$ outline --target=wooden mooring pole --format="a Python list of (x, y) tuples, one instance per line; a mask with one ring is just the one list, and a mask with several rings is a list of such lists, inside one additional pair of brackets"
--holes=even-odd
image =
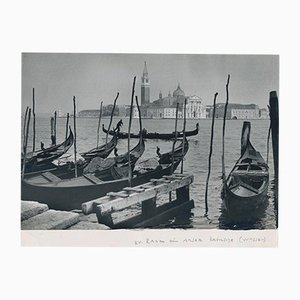
[(113, 104), (113, 106), (110, 118), (110, 122), (108, 128), (108, 130), (106, 134), (106, 146), (104, 147), (107, 147), (108, 135), (109, 132), (111, 127), (113, 117), (116, 105), (117, 100), (119, 96), (119, 92), (118, 92)]
[(229, 93), (228, 89), (229, 85), (230, 75), (228, 75), (226, 87), (226, 101), (224, 109), (223, 124), (222, 141), (222, 179), (224, 183), (226, 179), (225, 161), (225, 153), (224, 155), (225, 149), (225, 130), (226, 122), (227, 110), (229, 99)]
[(182, 154), (181, 171), (181, 175), (183, 172), (183, 167), (184, 161), (183, 163), (184, 159), (185, 143), (186, 134), (185, 136), (186, 124), (186, 110), (187, 100), (185, 97), (184, 106), (184, 114), (183, 131), (183, 143)]
[(129, 184), (130, 188), (132, 184), (132, 173), (130, 157), (130, 140), (131, 126), (132, 122), (133, 106), (134, 100), (135, 88), (136, 76), (135, 76), (133, 81), (132, 92), (131, 98), (130, 111), (129, 123), (128, 130), (128, 176)]
[(270, 115), (272, 138), (273, 155), (274, 165), (275, 179), (277, 183), (278, 180), (278, 155), (279, 135), (279, 116), (278, 99), (277, 92), (275, 91), (271, 91), (270, 94), (269, 103), (270, 111)]
[(57, 138), (56, 131), (57, 117), (57, 111), (55, 111), (54, 114), (54, 136), (55, 146), (56, 144), (56, 136)]
[(26, 125), (28, 114), (29, 108), (27, 105), (24, 117), (23, 132), (23, 147), (22, 151), (23, 151), (25, 142), (26, 134)]
[(33, 87), (33, 99), (32, 97), (33, 104), (32, 108), (33, 122), (33, 145), (32, 152), (36, 151), (35, 150), (35, 125), (36, 127), (35, 120), (35, 91)]
[(274, 202), (276, 218), (276, 226), (278, 229), (278, 165), (279, 163), (278, 159), (279, 143), (279, 106), (277, 92), (275, 91), (271, 91), (270, 94), (269, 102), (270, 116), (270, 124), (272, 136), (272, 137), (273, 159), (274, 163), (275, 183), (274, 181)]
[(175, 145), (177, 141), (178, 135), (177, 124), (178, 126), (178, 115), (179, 105), (178, 101), (176, 105), (176, 109), (175, 126), (175, 140), (173, 141), (172, 150), (172, 161), (171, 170), (170, 174), (173, 174), (174, 170), (174, 157)]
[(67, 140), (68, 134), (69, 120), (69, 113), (67, 113), (66, 128), (65, 140)]
[(50, 119), (51, 135), (51, 145), (54, 146), (55, 144), (54, 129), (54, 119), (53, 115)]
[[(173, 141), (172, 150), (172, 162), (171, 166), (170, 175), (172, 175), (174, 171), (174, 157), (175, 145), (177, 141), (178, 133), (177, 129), (178, 119), (178, 115), (179, 105), (178, 101), (176, 105), (176, 109), (175, 126), (175, 140)], [(169, 194), (169, 202), (173, 201), (172, 200), (172, 191), (170, 191)]]
[(73, 97), (73, 108), (74, 124), (74, 155), (75, 177), (77, 177), (77, 142), (76, 125), (76, 100), (74, 95)]
[(30, 119), (31, 113), (31, 109), (29, 108), (28, 112), (26, 128), (25, 138), (23, 146), (23, 158), (22, 175), (22, 180), (24, 177), (25, 173), (26, 159), (27, 151), (27, 147), (29, 132)]
[(206, 183), (205, 196), (205, 216), (207, 216), (208, 212), (208, 188), (210, 175), (211, 169), (211, 159), (213, 148), (213, 142), (214, 130), (215, 112), (216, 104), (216, 100), (218, 93), (215, 93), (213, 103), (213, 111), (211, 128), (211, 132), (210, 147), (209, 156), (208, 167), (208, 171)]
[(97, 149), (99, 145), (99, 133), (101, 122), (102, 113), (102, 109), (103, 101), (101, 101), (99, 115), (98, 123), (97, 134)]

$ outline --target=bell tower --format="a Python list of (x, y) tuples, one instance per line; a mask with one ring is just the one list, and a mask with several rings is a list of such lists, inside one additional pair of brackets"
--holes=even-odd
[(150, 103), (150, 82), (149, 80), (147, 68), (146, 61), (144, 63), (144, 67), (143, 74), (141, 80), (142, 78), (141, 87), (141, 106), (144, 106)]

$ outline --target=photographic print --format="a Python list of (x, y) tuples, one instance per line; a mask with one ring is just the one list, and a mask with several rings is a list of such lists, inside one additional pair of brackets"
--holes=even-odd
[[(276, 245), (276, 234), (278, 226), (278, 167), (279, 113), (278, 109), (279, 87), (279, 55), (158, 54), (50, 53), (23, 53), (22, 57), (21, 200), (21, 230), (29, 236), (41, 231), (59, 230), (73, 237), (79, 235), (83, 240), (93, 234), (100, 234), (103, 238), (100, 245), (107, 245), (121, 232), (123, 240), (133, 234), (133, 246), (188, 244), (211, 246), (216, 242), (227, 247), (232, 241), (246, 244), (252, 242), (259, 246)], [(264, 233), (274, 233), (267, 243)]]

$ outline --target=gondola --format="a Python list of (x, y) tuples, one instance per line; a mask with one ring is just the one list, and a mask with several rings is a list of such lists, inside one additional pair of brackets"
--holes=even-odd
[[(58, 161), (58, 164), (51, 163), (44, 165), (40, 166), (36, 166), (33, 168), (26, 170), (25, 174), (25, 178), (28, 178), (39, 175), (44, 172), (51, 172), (57, 176), (62, 179), (70, 178), (74, 177), (75, 170), (75, 166), (73, 161), (62, 162)], [(77, 171), (78, 175), (82, 175), (84, 168), (88, 166), (89, 162), (95, 157), (99, 157), (104, 159), (108, 157), (115, 148), (117, 144), (117, 137), (115, 134), (112, 139), (108, 143), (106, 148), (105, 144), (86, 152), (80, 154), (85, 159), (77, 161)]]
[[(25, 174), (25, 180), (32, 182), (44, 182), (45, 177), (53, 175), (61, 179), (70, 179), (74, 177), (75, 173), (75, 167), (74, 162), (68, 162), (61, 165), (57, 165), (51, 164), (48, 169), (42, 170), (35, 172), (30, 172)], [(102, 161), (102, 172), (99, 171), (99, 177), (101, 172), (102, 178), (111, 178), (111, 174), (110, 167), (116, 164), (121, 165), (121, 163), (126, 164), (128, 161), (122, 157), (126, 154), (119, 157), (105, 158), (107, 157), (99, 157), (101, 163)], [(91, 173), (92, 167), (91, 165), (94, 164), (93, 160), (86, 159), (88, 160), (79, 160), (77, 163), (77, 172), (78, 176), (82, 176), (84, 172), (87, 173)], [(131, 157), (134, 163), (138, 158), (138, 151), (140, 151), (140, 157), (143, 153), (145, 148), (144, 141), (142, 141), (142, 145), (140, 141), (131, 151)], [(106, 150), (105, 155), (110, 155)], [(98, 157), (94, 157), (94, 159), (98, 160)], [(132, 158), (135, 157), (135, 159)]]
[[(183, 140), (178, 140), (175, 142), (180, 142), (179, 146), (176, 147), (173, 154), (175, 159), (182, 156), (182, 152), (184, 151), (184, 155), (186, 154), (189, 148), (188, 140), (186, 138), (184, 143), (183, 144)], [(172, 162), (172, 151), (171, 151), (158, 156), (159, 157), (159, 163), (162, 164), (167, 164)], [(183, 148), (184, 146), (184, 150)]]
[[(141, 131), (144, 139), (167, 139), (165, 140), (174, 139), (175, 137), (175, 132), (169, 133), (159, 133), (155, 132), (153, 133), (147, 132), (145, 129)], [(197, 135), (199, 131), (199, 123), (196, 124), (196, 129), (195, 129), (191, 131), (186, 131), (185, 134), (186, 137), (193, 136)], [(118, 137), (119, 139), (123, 139), (128, 138), (128, 133), (119, 131), (118, 133)], [(140, 134), (135, 134), (131, 133), (130, 136), (132, 138), (139, 138)], [(183, 137), (183, 132), (178, 132), (177, 135), (178, 139)], [(107, 133), (108, 131), (104, 126), (104, 124), (102, 124), (102, 128), (103, 132)], [(113, 135), (114, 134), (114, 130), (110, 130), (108, 134)]]
[(116, 133), (112, 135), (114, 136), (113, 137), (108, 143), (92, 149), (86, 152), (80, 153), (81, 156), (87, 161), (89, 161), (96, 157), (105, 158), (107, 158), (112, 151), (114, 150), (117, 145), (117, 137)]
[[(73, 132), (72, 131), (70, 127), (70, 132), (68, 137), (65, 141), (60, 144), (43, 149), (38, 151), (32, 152), (26, 154), (25, 169), (25, 173), (38, 171), (43, 170), (49, 168), (51, 168), (52, 164), (53, 161), (59, 158), (68, 151), (73, 144), (74, 140)], [(21, 166), (23, 166), (24, 158), (22, 153), (21, 164)]]
[[(119, 191), (123, 188), (128, 186), (128, 176), (113, 180), (101, 180), (97, 175), (91, 174), (86, 174), (77, 178), (62, 180), (56, 176), (50, 174), (45, 175), (41, 183), (41, 178), (22, 181), (22, 191), (21, 196), (22, 200), (33, 200), (45, 203), (51, 208), (64, 210), (81, 209), (81, 206), (84, 202), (101, 197), (112, 191)], [(174, 164), (172, 169), (172, 163), (164, 164), (159, 164), (155, 169), (145, 172), (133, 172), (132, 182), (132, 186), (136, 186), (147, 182), (153, 178), (160, 178), (164, 175), (168, 175), (177, 168), (183, 158), (183, 155), (174, 157)], [(115, 165), (115, 171), (120, 174)], [(186, 154), (188, 148), (187, 146), (184, 155)]]
[(241, 141), (241, 155), (240, 157), (229, 174), (223, 185), (222, 198), (225, 209), (230, 218), (237, 221), (248, 221), (253, 218), (266, 201), (269, 181), (269, 172), (268, 167), (260, 153), (254, 148), (250, 141), (250, 122), (244, 122)]
[[(128, 164), (129, 164), (128, 160), (129, 156), (127, 152), (124, 154), (103, 160), (96, 159), (91, 161), (91, 163), (84, 168), (83, 173), (84, 175), (89, 174), (95, 174), (99, 179), (104, 180), (110, 180), (115, 179), (113, 170), (116, 168), (123, 169), (128, 169)], [(145, 143), (142, 136), (137, 144), (134, 148), (130, 150), (130, 158), (131, 168), (133, 169), (135, 165), (138, 160), (143, 154), (145, 150)]]

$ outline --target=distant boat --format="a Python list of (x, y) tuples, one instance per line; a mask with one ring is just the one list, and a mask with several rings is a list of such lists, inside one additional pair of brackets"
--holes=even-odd
[(269, 179), (269, 174), (268, 167), (261, 155), (253, 146), (250, 141), (250, 122), (244, 122), (241, 143), (241, 156), (238, 160), (229, 174), (223, 186), (223, 193), (222, 197), (225, 208), (228, 214), (232, 219), (240, 221), (247, 221), (254, 217), (256, 213), (261, 207), (263, 203), (265, 203), (268, 189)]
[[(166, 139), (166, 140), (175, 138), (175, 132), (169, 133), (161, 133), (153, 132), (155, 133), (148, 132), (144, 129), (142, 132), (143, 138), (148, 139)], [(185, 134), (186, 137), (193, 136), (197, 135), (199, 131), (199, 123), (197, 123), (195, 129), (191, 131), (186, 131)], [(118, 136), (119, 139), (123, 139), (128, 138), (128, 133), (124, 132), (117, 132)], [(132, 138), (139, 138), (141, 134), (135, 134), (131, 133), (130, 136)], [(182, 138), (183, 136), (183, 132), (178, 132), (177, 134), (177, 138)], [(107, 133), (109, 131), (104, 127), (104, 123), (102, 127), (103, 132)], [(114, 134), (114, 130), (110, 130), (108, 134), (113, 135)]]

